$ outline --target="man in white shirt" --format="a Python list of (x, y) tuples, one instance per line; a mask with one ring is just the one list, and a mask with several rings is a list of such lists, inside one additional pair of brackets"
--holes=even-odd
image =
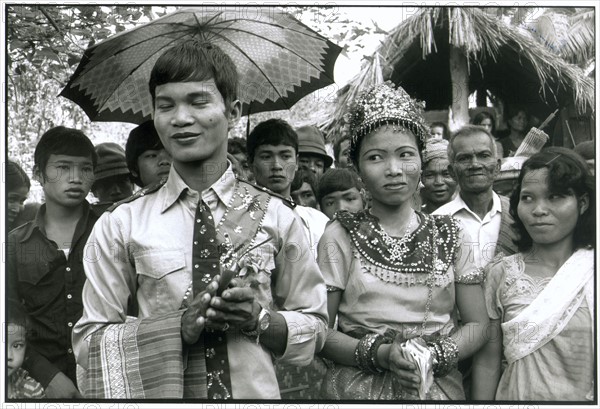
[(449, 170), (453, 178), (458, 182), (460, 189), (455, 199), (437, 209), (433, 214), (448, 214), (457, 218), (476, 242), (468, 244), (467, 248), (472, 252), (472, 257), (476, 265), (481, 268), (485, 267), (500, 251), (505, 255), (516, 253), (516, 247), (512, 241), (514, 234), (511, 227), (513, 220), (508, 211), (509, 207), (509, 199), (498, 195), (492, 190), (493, 182), (500, 169), (500, 161), (497, 155), (497, 149), (493, 136), (480, 126), (466, 125), (454, 134), (448, 147)]
[(90, 236), (84, 263), (87, 280), (83, 290), (83, 315), (73, 329), (73, 347), (77, 361), (87, 372), (86, 397), (94, 399), (280, 399), (273, 360), (299, 366), (308, 365), (324, 343), (327, 323), (326, 290), (322, 276), (312, 255), (302, 251), (308, 244), (301, 224), (288, 204), (268, 192), (236, 178), (227, 159), (227, 134), (239, 120), (241, 105), (236, 96), (238, 81), (234, 63), (217, 46), (191, 40), (169, 49), (159, 57), (152, 70), (149, 84), (154, 106), (154, 124), (165, 149), (172, 155), (172, 166), (166, 182), (143, 189), (127, 201), (114, 206), (100, 218)]
[[(498, 254), (510, 255), (518, 251), (512, 239), (515, 234), (512, 228), (513, 219), (509, 213), (509, 199), (492, 191), (493, 182), (500, 169), (500, 163), (494, 138), (482, 127), (467, 124), (453, 135), (448, 146), (449, 173), (459, 184), (459, 194), (451, 201), (432, 212), (441, 215), (447, 214), (456, 217), (475, 242), (466, 244), (462, 247), (469, 250), (472, 259), (479, 268), (483, 268)], [(468, 400), (470, 395), (471, 373), (471, 358), (459, 363), (459, 369), (463, 374), (463, 385)]]
[[(299, 145), (297, 132), (283, 119), (274, 118), (261, 122), (252, 130), (247, 139), (247, 147), (248, 157), (257, 184), (264, 187), (286, 199), (291, 201), (291, 188), (293, 179), (298, 169)], [(311, 207), (296, 205), (293, 210), (303, 225), (310, 244), (310, 250), (316, 260), (316, 249), (319, 240), (329, 219), (320, 211)]]

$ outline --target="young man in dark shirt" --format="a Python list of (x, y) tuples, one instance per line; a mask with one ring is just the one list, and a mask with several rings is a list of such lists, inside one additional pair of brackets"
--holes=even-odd
[(72, 327), (82, 315), (82, 302), (81, 297), (85, 276), (83, 269), (83, 258), (93, 257), (93, 249), (86, 248), (86, 241), (96, 219), (86, 199), (94, 180), (94, 168), (97, 157), (92, 143), (84, 133), (78, 130), (60, 126), (48, 130), (41, 138), (34, 152), (34, 176), (42, 186), (46, 203), (39, 208), (35, 219), (12, 231), (8, 236), (7, 251), (7, 296), (22, 303), (31, 320), (32, 331), (28, 339), (28, 357), (23, 366), (45, 389), (47, 398), (76, 398), (81, 397), (77, 388), (75, 360), (71, 343)]

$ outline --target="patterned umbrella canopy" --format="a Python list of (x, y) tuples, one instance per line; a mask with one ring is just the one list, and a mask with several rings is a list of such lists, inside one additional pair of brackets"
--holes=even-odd
[(146, 24), (113, 36), (87, 49), (77, 69), (60, 95), (73, 101), (83, 108), (92, 121), (119, 121), (139, 124), (152, 118), (152, 102), (148, 86), (149, 77), (155, 62), (164, 51), (183, 41), (195, 39), (218, 46), (231, 57), (237, 68), (239, 77), (238, 97), (243, 105), (243, 114), (288, 109), (301, 98), (313, 91), (334, 83), (333, 66), (342, 49), (286, 13), (274, 8), (261, 7), (222, 9), (199, 7), (181, 9)]

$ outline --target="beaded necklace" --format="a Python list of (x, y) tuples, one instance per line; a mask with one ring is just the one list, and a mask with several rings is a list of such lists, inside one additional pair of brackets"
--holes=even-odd
[[(337, 212), (336, 218), (348, 231), (357, 253), (369, 263), (363, 265), (379, 278), (387, 282), (406, 285), (425, 284), (426, 274), (433, 271), (435, 275), (435, 286), (443, 286), (448, 284), (453, 278), (446, 273), (453, 261), (457, 247), (457, 226), (455, 221), (449, 217), (433, 216), (416, 211), (421, 222), (415, 230), (401, 239), (389, 237), (380, 226), (376, 217), (365, 211), (354, 214), (345, 211)], [(436, 229), (435, 240), (431, 241), (432, 231)], [(438, 252), (434, 260), (434, 252)]]
[(413, 221), (417, 219), (416, 215), (417, 214), (413, 212), (409, 221), (407, 224), (404, 234), (401, 238), (396, 238), (389, 236), (387, 232), (379, 224), (379, 234), (381, 235), (384, 242), (388, 247), (390, 252), (391, 261), (396, 262), (403, 260), (405, 256), (409, 249), (406, 243), (411, 232), (411, 229), (413, 225)]

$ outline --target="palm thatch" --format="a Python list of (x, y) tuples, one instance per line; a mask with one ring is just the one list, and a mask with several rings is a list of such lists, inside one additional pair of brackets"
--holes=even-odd
[[(384, 80), (389, 80), (401, 86), (413, 97), (426, 102), (427, 109), (447, 109), (458, 92), (468, 91), (468, 95), (477, 90), (484, 90), (506, 103), (527, 104), (539, 117), (544, 117), (558, 107), (574, 104), (579, 112), (585, 112), (594, 107), (594, 79), (585, 76), (580, 68), (565, 61), (519, 28), (511, 26), (478, 8), (425, 8), (396, 27), (378, 48), (377, 53), (381, 56)], [(328, 135), (339, 137), (339, 125), (348, 104), (361, 89), (363, 73), (351, 80), (348, 86), (339, 93), (335, 113), (330, 120), (322, 125)], [(459, 48), (467, 58), (469, 66), (469, 90), (453, 90), (450, 75), (449, 61), (450, 45)], [(372, 60), (363, 67), (363, 71), (373, 71)]]

